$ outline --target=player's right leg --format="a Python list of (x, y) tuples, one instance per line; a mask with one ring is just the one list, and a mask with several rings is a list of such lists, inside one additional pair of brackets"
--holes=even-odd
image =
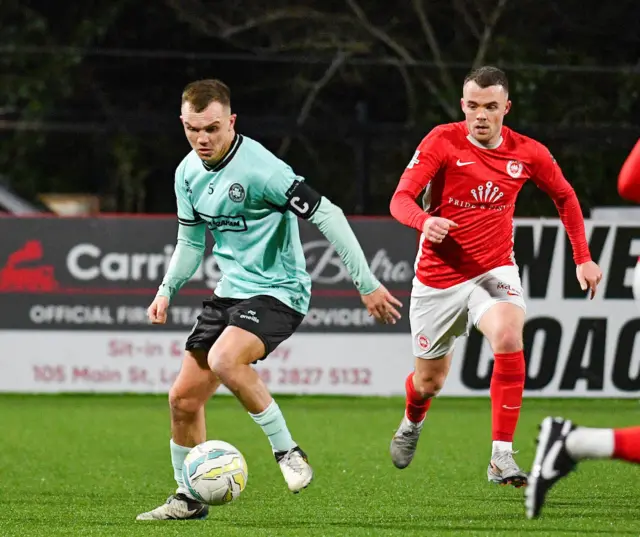
[(215, 297), (204, 302), (202, 311), (191, 333), (187, 339), (185, 353), (180, 371), (169, 392), (169, 399), (171, 422), (171, 437), (170, 446), (171, 458), (177, 489), (161, 506), (137, 516), (136, 520), (163, 520), (196, 519), (207, 517), (208, 508), (191, 497), (182, 479), (182, 468), (184, 460), (191, 449), (206, 440), (205, 417), (204, 406), (220, 385), (220, 380), (211, 370), (207, 361), (207, 353), (227, 325), (228, 319), (227, 309), (236, 301), (225, 300)]
[(450, 367), (451, 359), (456, 338), (467, 332), (467, 299), (469, 292), (469, 286), (467, 282), (444, 289), (436, 289), (424, 285), (416, 278), (413, 285), (409, 316), (411, 328), (413, 352), (415, 359), (414, 371), (407, 378), (405, 383), (406, 397), (405, 411), (402, 420), (391, 441), (390, 452), (393, 464), (400, 469), (406, 468), (413, 459), (426, 415), (432, 400), (443, 386)]
[(183, 481), (182, 470), (184, 461), (191, 448), (206, 440), (205, 417), (204, 406), (218, 388), (220, 382), (207, 365), (206, 353), (202, 350), (185, 352), (181, 369), (169, 393), (169, 401), (171, 416), (171, 436), (170, 445), (171, 459), (177, 488), (175, 493), (170, 496), (165, 503), (148, 512), (142, 513), (135, 518), (139, 520), (171, 520), (198, 519), (206, 517), (208, 510), (207, 506), (200, 503), (193, 499)]
[(428, 359), (416, 358), (414, 372), (410, 374), (405, 381), (406, 397), (405, 413), (400, 424), (391, 441), (390, 452), (393, 464), (400, 469), (406, 468), (414, 457), (420, 435), (432, 398), (436, 396), (443, 386), (450, 367), (452, 355), (448, 354), (438, 359)]

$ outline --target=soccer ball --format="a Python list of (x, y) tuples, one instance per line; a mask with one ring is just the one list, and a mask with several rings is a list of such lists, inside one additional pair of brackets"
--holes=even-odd
[(211, 440), (198, 445), (191, 449), (184, 462), (182, 474), (185, 485), (196, 500), (208, 505), (222, 505), (237, 499), (246, 486), (248, 475), (247, 463), (239, 450), (227, 442), (216, 440)]

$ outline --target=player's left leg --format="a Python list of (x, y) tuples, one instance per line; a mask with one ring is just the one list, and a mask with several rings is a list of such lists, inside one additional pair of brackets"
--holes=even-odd
[(492, 409), (492, 453), (487, 475), (490, 482), (519, 487), (527, 484), (527, 474), (519, 468), (513, 457), (513, 438), (519, 417), (522, 404), (525, 379), (525, 365), (523, 347), (523, 330), (525, 318), (525, 306), (517, 268), (508, 266), (495, 269), (477, 279), (476, 286), (470, 298), (470, 315), (475, 325), (488, 340), (494, 354), (494, 362), (490, 389)]
[(304, 317), (272, 297), (258, 296), (242, 302), (230, 310), (229, 325), (210, 350), (208, 357), (209, 366), (221, 381), (238, 399), (267, 436), (276, 460), (291, 491), (295, 493), (308, 486), (313, 477), (313, 471), (307, 460), (307, 456), (292, 438), (282, 413), (266, 386), (251, 364), (264, 358), (293, 333)]

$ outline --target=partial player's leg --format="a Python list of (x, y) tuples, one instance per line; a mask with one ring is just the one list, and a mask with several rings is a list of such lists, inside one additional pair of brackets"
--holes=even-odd
[(504, 485), (510, 484), (516, 487), (524, 486), (527, 482), (527, 474), (519, 468), (514, 459), (513, 438), (521, 410), (525, 378), (525, 366), (522, 336), (525, 317), (525, 307), (518, 273), (516, 267), (500, 267), (478, 278), (470, 299), (470, 315), (476, 326), (488, 340), (494, 354), (494, 362), (490, 389), (492, 409), (492, 450), (490, 463), (487, 470), (488, 481)]
[(640, 464), (640, 427), (618, 428), (620, 429), (580, 427), (565, 419), (548, 417), (541, 424), (537, 442), (537, 448), (527, 490), (525, 494), (525, 505), (528, 518), (534, 518), (539, 516), (549, 490), (561, 479), (570, 473), (579, 461), (591, 459), (615, 459)]
[(449, 354), (441, 358), (435, 359), (429, 359), (415, 358), (415, 370), (405, 380), (406, 400), (405, 414), (391, 441), (390, 451), (393, 464), (400, 469), (406, 468), (414, 457), (420, 435), (432, 398), (437, 395), (443, 386), (450, 367), (452, 355)]
[(556, 419), (549, 417), (542, 422), (537, 440), (538, 444), (525, 495), (525, 505), (527, 517), (531, 519), (539, 515), (545, 500), (547, 492), (557, 481), (568, 474), (575, 466), (575, 462), (569, 455), (566, 448), (567, 435), (576, 428), (571, 421), (560, 418)]
[(280, 408), (270, 394), (266, 386), (251, 364), (264, 358), (293, 333), (304, 317), (272, 297), (258, 296), (242, 302), (230, 310), (230, 326), (226, 328), (209, 352), (208, 361), (211, 369), (234, 394), (267, 436), (289, 489), (295, 493), (308, 486), (313, 477), (313, 471), (307, 460), (307, 456), (292, 438)]
[(171, 458), (177, 490), (164, 504), (151, 511), (138, 515), (136, 520), (171, 520), (198, 519), (206, 517), (208, 510), (207, 506), (196, 501), (191, 496), (182, 479), (182, 467), (185, 459), (191, 448), (206, 440), (205, 417), (204, 406), (217, 389), (220, 383), (208, 366), (205, 352), (201, 350), (185, 351), (181, 369), (169, 393), (169, 401), (171, 416), (171, 435), (170, 446)]
[(633, 295), (637, 306), (640, 307), (640, 257), (634, 269), (634, 273), (632, 287)]
[(186, 456), (192, 447), (206, 440), (204, 405), (220, 386), (220, 381), (210, 369), (207, 362), (207, 353), (227, 325), (229, 316), (227, 310), (238, 301), (216, 298), (203, 302), (203, 308), (192, 331), (188, 337), (185, 346), (186, 350), (181, 369), (169, 392), (172, 437), (170, 443), (171, 458), (176, 482), (178, 487), (176, 493), (168, 498), (165, 504), (151, 511), (138, 515), (137, 520), (167, 520), (205, 518), (209, 509), (193, 499), (189, 494), (182, 480), (182, 466)]
[(413, 287), (409, 314), (412, 336), (412, 344), (415, 361), (414, 371), (407, 378), (405, 382), (406, 400), (404, 416), (391, 441), (390, 451), (393, 464), (399, 469), (406, 468), (414, 457), (425, 418), (433, 397), (437, 395), (443, 386), (450, 367), (452, 354), (456, 338), (466, 333), (467, 321), (467, 304), (470, 287), (467, 282), (447, 289), (438, 289), (427, 287), (415, 278)]

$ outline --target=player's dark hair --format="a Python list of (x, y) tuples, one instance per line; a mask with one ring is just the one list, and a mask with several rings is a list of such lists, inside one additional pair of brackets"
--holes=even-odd
[(492, 66), (483, 66), (473, 70), (465, 77), (463, 87), (467, 82), (471, 81), (475, 82), (480, 88), (485, 88), (496, 85), (501, 85), (508, 94), (509, 90), (509, 85), (507, 75), (499, 68)]
[(192, 82), (185, 87), (182, 94), (182, 103), (188, 102), (193, 108), (195, 112), (201, 112), (207, 108), (212, 102), (218, 102), (226, 107), (230, 107), (230, 90), (228, 86), (221, 81), (216, 79), (206, 79)]

